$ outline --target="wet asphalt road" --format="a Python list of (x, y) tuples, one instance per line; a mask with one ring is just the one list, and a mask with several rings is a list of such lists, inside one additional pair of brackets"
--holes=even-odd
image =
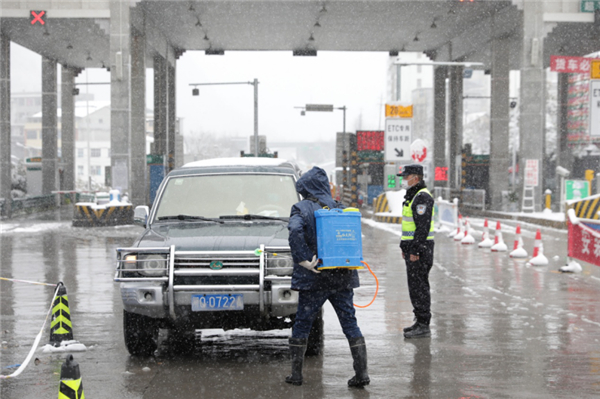
[[(325, 354), (305, 360), (303, 387), (289, 386), (282, 381), (288, 373), (287, 346), (288, 330), (266, 332), (203, 330), (196, 353), (187, 357), (173, 355), (164, 341), (155, 358), (130, 358), (122, 341), (122, 307), (118, 287), (113, 281), (115, 247), (129, 245), (142, 229), (134, 226), (94, 229), (72, 228), (69, 212), (0, 222), (0, 277), (50, 282), (64, 281), (68, 290), (75, 339), (87, 346), (87, 351), (73, 354), (80, 367), (86, 398), (99, 398), (500, 398), (597, 397), (600, 393), (600, 268), (586, 265), (582, 274), (558, 274), (566, 253), (566, 231), (542, 229), (549, 267), (528, 267), (523, 260), (511, 260), (506, 253), (496, 254), (470, 246), (461, 246), (441, 233), (436, 236), (436, 259), (431, 275), (433, 305), (432, 338), (404, 340), (401, 329), (412, 323), (412, 309), (408, 297), (404, 264), (400, 261), (398, 227), (367, 222), (363, 224), (364, 257), (376, 273), (380, 283), (378, 299), (368, 309), (357, 309), (358, 322), (367, 340), (371, 385), (363, 389), (347, 389), (346, 380), (353, 375), (350, 352), (331, 306), (325, 308)], [(41, 326), (54, 292), (53, 288), (0, 281), (1, 375), (15, 371), (4, 367), (23, 362)], [(1, 399), (57, 398), (60, 367), (66, 355), (38, 352), (33, 356), (40, 361), (33, 363), (16, 379), (0, 380)], [(356, 303), (367, 304), (375, 292), (374, 278), (366, 272), (361, 274), (362, 288), (356, 291)], [(525, 248), (532, 252), (535, 226), (523, 224)], [(507, 223), (504, 236), (510, 247), (514, 223)], [(48, 342), (49, 328), (47, 324), (41, 344)], [(482, 220), (473, 220), (474, 228), (481, 230)]]

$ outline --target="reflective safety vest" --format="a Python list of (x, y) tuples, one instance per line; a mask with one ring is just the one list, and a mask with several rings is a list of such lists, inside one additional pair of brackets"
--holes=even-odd
[[(412, 208), (412, 204), (414, 200), (421, 192), (425, 192), (433, 198), (433, 197), (427, 188), (423, 188), (417, 192), (413, 198), (408, 205), (403, 205), (402, 220), (402, 236), (401, 240), (413, 240), (415, 233), (416, 229), (416, 225), (414, 221)], [(432, 211), (431, 223), (429, 232), (427, 240), (434, 240), (434, 208)]]

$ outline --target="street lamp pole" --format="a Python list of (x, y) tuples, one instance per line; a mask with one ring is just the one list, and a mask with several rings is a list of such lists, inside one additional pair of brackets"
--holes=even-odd
[(347, 107), (345, 106), (341, 106), (343, 107), (335, 108), (343, 111), (343, 130), (344, 144), (344, 148), (347, 152), (349, 148), (348, 147), (349, 143), (347, 142), (346, 135), (346, 111)]
[(254, 86), (254, 150), (254, 156), (258, 158), (259, 150), (258, 125), (258, 81), (256, 78), (250, 82), (228, 82), (206, 83), (193, 83), (188, 85), (195, 87), (194, 88), (191, 95), (195, 96), (199, 96), (199, 91), (195, 86), (221, 85), (233, 85), (248, 84)]
[(254, 87), (254, 140), (255, 146), (254, 157), (258, 157), (259, 146), (258, 129), (258, 80), (254, 79), (253, 83)]

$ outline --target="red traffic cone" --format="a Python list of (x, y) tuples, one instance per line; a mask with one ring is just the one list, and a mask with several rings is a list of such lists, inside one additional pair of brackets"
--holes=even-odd
[(467, 218), (465, 218), (465, 231), (464, 236), (461, 240), (461, 244), (463, 244), (468, 245), (476, 243), (471, 233), (471, 230), (470, 223), (467, 216)]
[(549, 261), (545, 256), (543, 252), (543, 244), (541, 238), (541, 233), (540, 229), (537, 229), (536, 234), (535, 243), (534, 245), (533, 258), (527, 263), (531, 265), (538, 266), (548, 265)]
[(490, 238), (488, 222), (487, 217), (484, 222), (484, 226), (482, 238), (481, 242), (478, 245), (479, 248), (488, 248), (494, 245), (494, 241)]
[(494, 240), (494, 244), (491, 248), (492, 253), (493, 252), (504, 252), (508, 249), (506, 244), (504, 243), (501, 230), (501, 225), (500, 221), (497, 221), (496, 229), (495, 234)]
[(463, 219), (460, 215), (459, 218), (459, 226), (457, 234), (454, 237), (454, 241), (460, 241), (465, 237), (466, 233), (466, 218)]
[(521, 231), (520, 224), (517, 224), (515, 239), (514, 243), (513, 250), (510, 254), (510, 257), (515, 258), (523, 258), (528, 256), (527, 252), (523, 247), (523, 242), (521, 236)]
[(539, 228), (535, 233), (535, 243), (533, 247), (533, 258), (531, 258), (527, 264), (535, 266), (544, 266), (548, 264), (548, 259), (544, 254), (544, 245), (542, 242), (542, 234)]
[(540, 229), (537, 229), (535, 239), (534, 245), (533, 256), (534, 258), (538, 256), (541, 242), (541, 233)]

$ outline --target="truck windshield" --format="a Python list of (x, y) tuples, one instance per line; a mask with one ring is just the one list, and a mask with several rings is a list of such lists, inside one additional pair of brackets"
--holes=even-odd
[(159, 200), (155, 220), (166, 216), (177, 215), (202, 216), (208, 218), (218, 218), (223, 215), (243, 215), (250, 214), (277, 217), (289, 217), (291, 206), (300, 200), (295, 188), (295, 181), (293, 177), (288, 175), (262, 174), (223, 174), (221, 175), (207, 175), (179, 176), (170, 178)]

